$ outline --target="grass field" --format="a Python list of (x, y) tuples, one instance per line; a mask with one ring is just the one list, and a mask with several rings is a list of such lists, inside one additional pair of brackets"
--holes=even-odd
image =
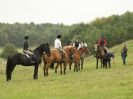
[(27, 67), (17, 66), (14, 71), (12, 77), (12, 81), (8, 82), (6, 82), (5, 77), (5, 71), (6, 61), (1, 59), (0, 62), (0, 99), (133, 99), (133, 40), (131, 40), (125, 43), (127, 43), (128, 50), (127, 65), (123, 66), (120, 54), (120, 50), (122, 49), (122, 45), (120, 45), (116, 46), (111, 49), (115, 52), (115, 65), (112, 64), (112, 68), (110, 69), (101, 69), (103, 68), (96, 69), (96, 65), (95, 67), (96, 62), (94, 57), (92, 56), (88, 58), (86, 58), (83, 70), (79, 72), (75, 72), (67, 70), (67, 71), (66, 75), (60, 75), (59, 73), (55, 74), (54, 71), (50, 70), (50, 74), (48, 78), (44, 77), (43, 76), (43, 65), (40, 65), (39, 72), (39, 78), (38, 80), (34, 80), (32, 79), (33, 73), (33, 67)]

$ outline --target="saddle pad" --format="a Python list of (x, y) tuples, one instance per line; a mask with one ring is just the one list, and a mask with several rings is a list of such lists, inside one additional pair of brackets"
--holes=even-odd
[(27, 54), (23, 53), (25, 55), (29, 58), (31, 57)]
[(55, 49), (50, 49), (57, 52), (61, 54), (63, 52), (59, 50), (54, 48)]
[(55, 51), (57, 51), (55, 52), (62, 53), (57, 49), (50, 49)]

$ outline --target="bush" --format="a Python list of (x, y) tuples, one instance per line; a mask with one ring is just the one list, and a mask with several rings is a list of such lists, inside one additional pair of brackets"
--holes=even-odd
[(6, 44), (3, 49), (1, 56), (4, 58), (8, 58), (8, 56), (17, 52), (18, 52), (16, 46), (12, 44)]

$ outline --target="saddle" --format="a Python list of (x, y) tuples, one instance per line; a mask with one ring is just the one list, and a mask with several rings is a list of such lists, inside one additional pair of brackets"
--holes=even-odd
[(65, 59), (64, 60), (65, 56), (65, 53), (62, 51), (58, 49), (52, 49), (54, 50), (60, 54), (61, 54), (61, 59), (63, 63)]
[(26, 54), (28, 53), (23, 53), (30, 61), (31, 63), (35, 63), (35, 58), (34, 57), (35, 55), (34, 54), (32, 55)]
[(104, 52), (106, 55), (107, 53), (107, 51), (104, 46), (100, 46)]

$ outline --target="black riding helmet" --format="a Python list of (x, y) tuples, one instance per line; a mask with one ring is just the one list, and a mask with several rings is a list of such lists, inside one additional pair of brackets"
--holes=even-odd
[(25, 40), (29, 39), (29, 36), (25, 36), (24, 38)]
[(61, 35), (57, 35), (57, 38), (61, 39), (59, 38), (63, 37)]

